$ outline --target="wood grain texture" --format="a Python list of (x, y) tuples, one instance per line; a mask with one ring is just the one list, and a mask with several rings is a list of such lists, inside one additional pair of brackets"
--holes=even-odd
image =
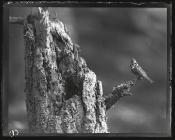
[(58, 20), (54, 20), (49, 19), (49, 12), (43, 8), (38, 8), (38, 12), (34, 15), (29, 15), (24, 22), (25, 57), (25, 74), (26, 86), (25, 90), (26, 94), (26, 100), (29, 128), (32, 133), (107, 133), (108, 131), (107, 125), (106, 108), (104, 102), (102, 84), (97, 78), (95, 73), (89, 69), (84, 59), (80, 57), (69, 35), (66, 33), (64, 24)]

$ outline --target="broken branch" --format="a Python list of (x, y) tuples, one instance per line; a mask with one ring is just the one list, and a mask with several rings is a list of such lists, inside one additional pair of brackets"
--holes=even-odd
[(23, 25), (24, 23), (24, 19), (26, 18), (22, 17), (9, 17), (9, 23), (12, 24), (18, 24)]
[(111, 94), (105, 98), (105, 100), (106, 110), (110, 109), (120, 98), (125, 96), (129, 96), (134, 95), (130, 92), (131, 90), (131, 89), (136, 83), (136, 81), (134, 81), (134, 82), (130, 80), (130, 81), (125, 82), (113, 87), (113, 89), (112, 94)]

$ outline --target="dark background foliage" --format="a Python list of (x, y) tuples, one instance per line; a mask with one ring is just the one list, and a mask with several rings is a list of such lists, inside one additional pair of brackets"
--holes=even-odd
[[(155, 82), (154, 84), (150, 84), (146, 81), (140, 81), (133, 89), (134, 95), (122, 98), (118, 103), (107, 112), (109, 132), (114, 133), (165, 133), (170, 131), (170, 124), (167, 119), (167, 105), (168, 101), (167, 82), (167, 8), (96, 8), (63, 8), (49, 8), (52, 17), (56, 17), (64, 23), (66, 24), (70, 32), (70, 35), (73, 41), (81, 46), (81, 54), (85, 59), (90, 69), (96, 73), (98, 79), (103, 82), (103, 88), (105, 96), (111, 93), (113, 85), (135, 78), (131, 72), (129, 66), (131, 57), (136, 58), (141, 65)], [(18, 128), (20, 132), (27, 131), (28, 127), (27, 122), (25, 100), (25, 94), (24, 89), (25, 85), (24, 72), (24, 50), (23, 29), (21, 25), (9, 25), (9, 78), (8, 111), (9, 129)], [(30, 8), (10, 7), (10, 16), (26, 16), (30, 13), (36, 11), (36, 8)]]

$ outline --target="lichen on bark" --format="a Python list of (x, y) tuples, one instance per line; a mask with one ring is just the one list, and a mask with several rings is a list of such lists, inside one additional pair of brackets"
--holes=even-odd
[(77, 46), (72, 41), (68, 34), (66, 33), (64, 24), (58, 20), (51, 20), (49, 17), (49, 11), (45, 8), (38, 8), (38, 13), (28, 16), (24, 22), (25, 57), (25, 74), (26, 86), (25, 90), (26, 94), (26, 98), (27, 112), (29, 128), (32, 133), (107, 133), (108, 131), (107, 125), (106, 110), (103, 94), (102, 83), (98, 81), (95, 73), (89, 69), (85, 61), (79, 54)]

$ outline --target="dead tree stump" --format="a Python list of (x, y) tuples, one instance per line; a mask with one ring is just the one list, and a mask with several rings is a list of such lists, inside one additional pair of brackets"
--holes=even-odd
[(13, 17), (9, 19), (10, 23), (24, 25), (25, 55), (25, 71), (26, 89), (25, 87), (26, 97), (27, 115), (28, 119), (29, 129), (32, 134), (62, 133), (108, 133), (107, 120), (106, 111), (120, 99), (120, 97), (131, 95), (130, 91), (135, 82), (131, 81), (128, 81), (113, 87), (112, 93), (107, 97), (103, 97), (103, 93), (102, 82), (98, 80), (95, 73), (89, 69), (84, 59), (79, 56), (79, 46), (73, 43), (67, 32), (64, 24), (58, 20), (53, 20), (49, 18), (49, 13), (47, 8), (39, 8), (37, 13), (28, 15), (26, 19)]
[(26, 86), (25, 90), (26, 94), (26, 98), (27, 112), (29, 128), (32, 133), (108, 133), (107, 125), (106, 110), (104, 102), (102, 85), (101, 81), (98, 81), (95, 73), (88, 68), (84, 59), (80, 57), (77, 45), (74, 44), (66, 32), (64, 24), (60, 21), (56, 20), (50, 20), (48, 10), (44, 8), (38, 8), (38, 13), (28, 16), (24, 22), (25, 55), (25, 74)]

